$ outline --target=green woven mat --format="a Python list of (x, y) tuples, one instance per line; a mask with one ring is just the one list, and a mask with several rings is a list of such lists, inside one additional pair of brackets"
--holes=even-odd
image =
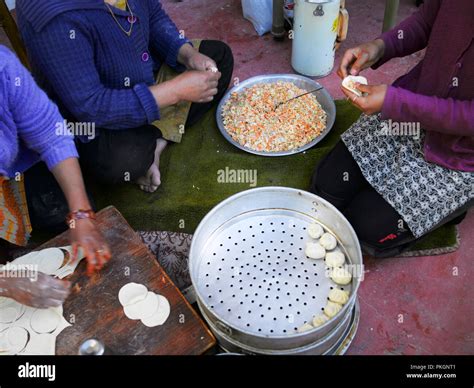
[[(195, 126), (187, 130), (182, 143), (169, 146), (165, 151), (161, 159), (162, 186), (153, 194), (144, 193), (135, 185), (128, 185), (109, 187), (95, 187), (93, 191), (98, 208), (112, 205), (116, 207), (136, 230), (149, 231), (171, 231), (193, 233), (202, 218), (217, 204), (231, 195), (250, 188), (249, 183), (219, 183), (219, 173), (227, 168), (231, 170), (256, 170), (258, 179), (257, 187), (266, 186), (285, 186), (307, 190), (315, 166), (322, 157), (329, 152), (339, 139), (341, 134), (359, 117), (360, 113), (346, 101), (337, 101), (337, 117), (333, 130), (318, 146), (304, 153), (287, 157), (268, 158), (251, 155), (240, 150), (228, 143), (220, 133), (215, 122), (215, 112), (210, 112)], [(456, 228), (448, 225), (427, 236), (416, 249), (423, 250), (435, 250), (453, 248), (457, 244)]]

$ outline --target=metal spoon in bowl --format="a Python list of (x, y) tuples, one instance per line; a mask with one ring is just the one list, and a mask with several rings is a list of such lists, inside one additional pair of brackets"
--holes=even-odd
[(299, 98), (309, 94), (314, 93), (318, 91), (323, 89), (325, 87), (321, 86), (316, 89), (309, 91), (305, 93), (292, 98), (286, 101), (282, 102), (279, 103), (275, 105), (274, 109), (273, 109), (274, 111), (282, 105), (287, 103), (291, 101)]

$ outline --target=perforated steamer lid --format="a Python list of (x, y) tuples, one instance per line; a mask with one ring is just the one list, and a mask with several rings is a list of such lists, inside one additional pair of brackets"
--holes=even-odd
[[(311, 322), (313, 316), (322, 313), (330, 290), (337, 287), (351, 292), (351, 285), (339, 287), (327, 277), (324, 260), (315, 260), (307, 258), (304, 252), (306, 242), (310, 240), (306, 229), (315, 220), (303, 214), (283, 209), (276, 212), (272, 209), (251, 212), (231, 220), (216, 231), (207, 244), (206, 253), (199, 269), (197, 288), (208, 306), (220, 319), (239, 330), (253, 334), (274, 337), (286, 336), (296, 334), (296, 330), (306, 322)], [(342, 250), (339, 245), (335, 250)]]
[(361, 277), (355, 276), (347, 287), (351, 294), (348, 302), (336, 316), (324, 325), (304, 333), (297, 333), (295, 329), (312, 319), (326, 304), (329, 291), (336, 286), (325, 274), (325, 263), (321, 260), (315, 261), (305, 257), (304, 250), (309, 237), (307, 230), (311, 223), (318, 221), (338, 238), (339, 248), (346, 254), (347, 262), (363, 270), (361, 249), (356, 235), (348, 220), (329, 202), (311, 193), (296, 189), (283, 187), (261, 187), (238, 193), (219, 203), (206, 215), (197, 228), (192, 241), (189, 258), (189, 271), (200, 309), (211, 322), (237, 341), (262, 349), (288, 349), (304, 346), (323, 339), (353, 310)]

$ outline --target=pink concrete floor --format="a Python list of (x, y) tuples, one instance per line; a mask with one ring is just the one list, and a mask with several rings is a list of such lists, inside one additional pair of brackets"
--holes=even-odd
[[(367, 273), (360, 289), (361, 320), (357, 335), (348, 353), (353, 354), (474, 354), (474, 304), (471, 294), (471, 285), (474, 280), (472, 260), (474, 256), (474, 240), (472, 234), (474, 227), (474, 214), (472, 210), (460, 227), (462, 245), (456, 253), (432, 257), (386, 259), (382, 261), (370, 260), (365, 261)], [(251, 24), (243, 19), (239, 0), (210, 1), (206, 0), (163, 0), (164, 7), (188, 37), (224, 40), (232, 47), (236, 61), (235, 76), (242, 80), (259, 74), (278, 73), (293, 73), (290, 63), (291, 43), (288, 39), (283, 42), (277, 42), (269, 35), (258, 37)], [(383, 18), (384, 0), (347, 0), (347, 6), (351, 18), (348, 38), (337, 55), (336, 64), (345, 49), (374, 38), (380, 33)], [(394, 60), (377, 71), (368, 70), (365, 74), (371, 83), (389, 83), (407, 71), (423, 57), (418, 53), (405, 58)], [(336, 99), (343, 98), (339, 88), (340, 80), (334, 72), (320, 81)], [(415, 11), (414, 0), (402, 0), (399, 15), (400, 21)]]

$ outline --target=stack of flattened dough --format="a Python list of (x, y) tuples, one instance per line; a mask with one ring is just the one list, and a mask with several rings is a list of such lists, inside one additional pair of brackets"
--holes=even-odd
[[(63, 316), (63, 306), (45, 309), (37, 309), (23, 305), (10, 298), (0, 297), (0, 355), (55, 355), (56, 338), (66, 327), (71, 326)], [(59, 248), (48, 248), (37, 252), (33, 252), (18, 258), (9, 264), (6, 268), (20, 271), (25, 270), (42, 272), (62, 279), (73, 273), (83, 256), (81, 250), (76, 261), (72, 262), (72, 248), (68, 246)]]
[(9, 264), (20, 266), (20, 265), (27, 266), (33, 265), (37, 271), (62, 279), (72, 274), (80, 262), (85, 257), (81, 249), (79, 249), (78, 256), (74, 262), (72, 259), (72, 246), (65, 246), (67, 247), (53, 248), (49, 248), (36, 252), (32, 252), (16, 259)]
[(153, 327), (163, 325), (170, 315), (170, 305), (168, 299), (163, 296), (150, 291), (144, 285), (132, 282), (125, 285), (120, 289), (118, 296), (119, 301), (123, 307), (125, 315), (132, 320), (140, 320), (146, 327)]
[[(314, 223), (309, 226), (308, 231), (311, 240), (306, 243), (305, 253), (308, 258), (316, 260), (320, 260), (324, 259), (329, 276), (334, 283), (340, 286), (348, 285), (352, 280), (352, 274), (347, 270), (345, 256), (341, 250), (336, 250), (338, 243), (336, 237), (330, 233), (326, 232), (322, 226), (318, 223)], [(323, 310), (323, 314), (315, 315), (310, 323), (306, 323), (297, 329), (298, 332), (305, 332), (311, 330), (324, 324), (337, 315), (348, 301), (350, 296), (348, 291), (342, 290), (334, 287), (329, 293), (327, 303)]]
[(63, 316), (63, 310), (62, 306), (46, 309), (37, 309), (22, 305), (9, 298), (0, 298), (0, 316), (3, 316), (2, 311), (15, 311), (15, 315), (9, 315), (9, 322), (0, 322), (0, 355), (54, 355), (56, 338), (66, 327), (71, 326)]

